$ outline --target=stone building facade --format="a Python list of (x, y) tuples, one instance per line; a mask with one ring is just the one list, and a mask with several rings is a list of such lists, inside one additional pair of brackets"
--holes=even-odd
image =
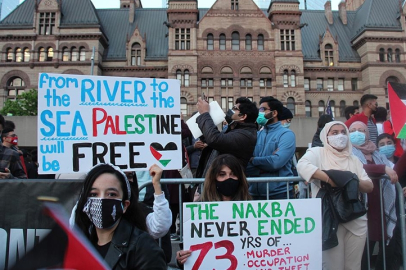
[(166, 9), (144, 9), (140, 0), (121, 0), (120, 9), (95, 9), (90, 0), (27, 0), (0, 23), (0, 107), (6, 99), (14, 99), (25, 90), (37, 88), (38, 74), (42, 72), (55, 73), (90, 74), (109, 76), (145, 77), (179, 79), (181, 83), (181, 93), (182, 113), (189, 116), (193, 113), (198, 97), (203, 94), (210, 100), (217, 100), (224, 110), (231, 108), (235, 97), (246, 96), (258, 102), (261, 97), (271, 95), (279, 99), (298, 117), (318, 117), (324, 110), (329, 100), (336, 117), (342, 116), (347, 105), (358, 105), (361, 96), (366, 93), (377, 94), (381, 107), (387, 102), (386, 85), (388, 80), (406, 83), (405, 28), (406, 8), (396, 0), (348, 0), (340, 3), (338, 11), (331, 11), (331, 1), (326, 2), (324, 10), (300, 10), (298, 0), (272, 0), (268, 9), (261, 9), (251, 0), (218, 0), (210, 9), (198, 9), (196, 0), (169, 0)]

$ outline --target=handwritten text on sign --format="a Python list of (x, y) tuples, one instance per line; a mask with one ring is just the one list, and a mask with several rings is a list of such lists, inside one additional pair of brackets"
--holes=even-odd
[(180, 86), (178, 80), (170, 80), (112, 77), (88, 76), (43, 73), (39, 75), (38, 96), (38, 137), (39, 169), (40, 173), (54, 173), (87, 172), (94, 164), (110, 162), (125, 170), (144, 170), (156, 162), (166, 169), (181, 169), (181, 148), (180, 99)]
[(257, 201), (243, 202), (224, 202), (188, 203), (183, 206), (184, 228), (183, 233), (185, 250), (191, 250), (192, 254), (185, 264), (185, 269), (197, 270), (202, 269), (228, 270), (243, 269), (296, 270), (322, 270), (321, 227), (321, 204), (320, 199), (307, 199), (305, 200)]

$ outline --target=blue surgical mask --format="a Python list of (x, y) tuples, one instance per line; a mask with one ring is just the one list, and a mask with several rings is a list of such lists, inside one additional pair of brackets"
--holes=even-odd
[(257, 123), (262, 126), (265, 126), (269, 119), (265, 118), (265, 113), (263, 112), (259, 112), (257, 119)]
[(383, 154), (389, 159), (389, 158), (393, 157), (393, 155), (395, 151), (396, 150), (394, 145), (384, 145), (386, 146), (382, 146), (379, 148), (379, 152)]
[(349, 136), (351, 143), (358, 146), (363, 145), (365, 143), (366, 137), (364, 133), (357, 131), (350, 133)]
[(292, 123), (286, 123), (282, 124), (282, 127), (289, 128), (291, 124)]

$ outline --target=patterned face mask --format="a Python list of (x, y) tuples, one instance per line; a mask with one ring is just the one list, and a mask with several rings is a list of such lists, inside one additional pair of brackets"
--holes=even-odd
[(99, 198), (89, 197), (82, 211), (87, 214), (87, 215), (91, 221), (97, 228), (102, 229), (108, 229), (114, 226), (119, 220), (123, 214), (123, 205), (121, 199), (113, 199)]

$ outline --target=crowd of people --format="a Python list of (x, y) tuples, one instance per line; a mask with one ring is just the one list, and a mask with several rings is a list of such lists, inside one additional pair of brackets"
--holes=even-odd
[[(321, 115), (316, 127), (311, 148), (296, 162), (296, 138), (290, 127), (293, 115), (280, 101), (272, 97), (264, 97), (259, 101), (259, 105), (244, 97), (237, 98), (233, 107), (226, 112), (226, 124), (221, 130), (215, 125), (209, 113), (210, 107), (206, 100), (198, 98), (197, 111), (201, 114), (195, 119), (203, 135), (199, 138), (193, 138), (187, 125), (182, 119), (183, 165), (190, 167), (194, 177), (204, 179), (203, 185), (189, 186), (182, 185), (182, 201), (198, 201), (202, 202), (291, 199), (295, 197), (295, 183), (273, 182), (268, 184), (247, 182), (247, 177), (292, 177), (298, 175), (304, 179), (299, 188), (301, 198), (309, 196), (316, 198), (321, 190), (342, 189), (345, 184), (333, 177), (335, 171), (350, 172), (355, 175), (358, 184), (350, 186), (352, 192), (360, 195), (367, 194), (368, 209), (366, 214), (338, 224), (335, 233), (339, 243), (323, 251), (323, 270), (368, 269), (367, 250), (373, 250), (377, 242), (381, 247), (375, 263), (375, 269), (383, 269), (383, 262), (386, 258), (386, 269), (399, 269), (401, 259), (400, 250), (399, 212), (394, 184), (400, 182), (403, 187), (406, 183), (405, 172), (406, 162), (404, 141), (397, 139), (386, 109), (378, 106), (376, 96), (368, 94), (360, 99), (361, 108), (350, 105), (345, 111), (346, 122), (335, 121), (331, 115)], [(181, 178), (179, 171), (164, 171), (155, 164), (146, 172), (124, 172), (112, 164), (99, 164), (92, 168), (84, 177), (83, 187), (70, 220), (72, 226), (76, 224), (112, 269), (166, 269), (166, 265), (171, 259), (170, 233), (172, 240), (179, 238), (176, 223), (179, 206), (179, 187), (161, 185), (160, 178)], [(18, 148), (18, 137), (14, 132), (15, 126), (0, 116), (0, 124), (2, 139), (0, 165), (4, 170), (0, 172), (0, 178), (38, 178), (31, 170), (35, 163), (27, 164), (24, 154)], [(180, 267), (192, 253), (188, 250), (181, 250), (175, 256)], [(384, 236), (380, 224), (380, 190), (383, 194)], [(138, 184), (152, 181), (152, 185), (144, 194), (139, 193)], [(382, 245), (387, 252), (383, 259)], [(156, 244), (161, 238), (161, 247)], [(367, 233), (370, 240), (366, 244)], [(309, 189), (310, 194), (303, 195)]]

